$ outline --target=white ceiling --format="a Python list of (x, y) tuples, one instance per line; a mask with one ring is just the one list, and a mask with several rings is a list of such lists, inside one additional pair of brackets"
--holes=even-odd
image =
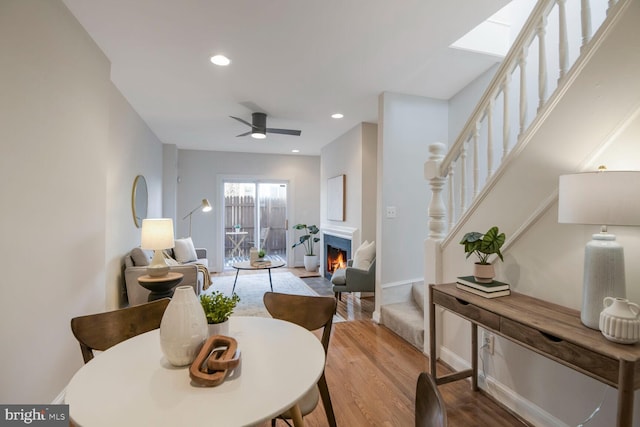
[[(506, 4), (508, 0), (125, 0), (63, 0), (112, 63), (112, 81), (162, 142), (188, 149), (289, 154), (296, 147), (302, 154), (317, 155), (322, 147), (361, 122), (377, 122), (378, 95), (386, 91), (448, 99), (497, 61), (492, 57), (447, 47)], [(301, 129), (302, 136), (272, 135), (263, 140), (235, 136), (247, 131), (248, 127), (228, 117), (232, 115), (251, 121), (251, 113), (257, 109), (268, 114), (267, 127)], [(221, 52), (233, 60), (229, 67), (217, 67), (209, 62), (209, 56)], [(346, 116), (342, 120), (331, 119), (330, 114), (340, 111)]]

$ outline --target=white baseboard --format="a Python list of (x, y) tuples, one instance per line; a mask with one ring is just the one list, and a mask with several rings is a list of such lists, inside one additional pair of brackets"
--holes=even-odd
[[(569, 426), (533, 403), (525, 399), (514, 391), (490, 376), (483, 375), (480, 372), (478, 384), (484, 391), (515, 413), (530, 423), (535, 426), (554, 427), (569, 427)], [(445, 363), (457, 371), (463, 370), (472, 368), (470, 363), (442, 345), (440, 348), (440, 359)]]

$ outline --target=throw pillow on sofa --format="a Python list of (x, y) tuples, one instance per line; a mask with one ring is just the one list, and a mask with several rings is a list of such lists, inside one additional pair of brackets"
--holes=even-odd
[(151, 257), (149, 255), (149, 251), (144, 250), (139, 247), (131, 249), (130, 256), (134, 266), (149, 266)]
[(197, 260), (197, 254), (191, 237), (187, 237), (189, 238), (177, 239), (175, 241), (174, 252), (175, 258), (178, 262), (183, 263), (191, 262)]
[(353, 261), (353, 267), (358, 269), (367, 270), (375, 257), (375, 241), (369, 242), (365, 241), (356, 251)]

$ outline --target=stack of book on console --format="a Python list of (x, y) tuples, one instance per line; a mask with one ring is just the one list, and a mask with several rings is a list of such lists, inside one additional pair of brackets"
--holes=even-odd
[(465, 276), (463, 277), (458, 277), (456, 285), (459, 289), (470, 292), (485, 298), (493, 298), (510, 295), (510, 285), (496, 280), (494, 280), (490, 283), (483, 283), (477, 282), (473, 276)]

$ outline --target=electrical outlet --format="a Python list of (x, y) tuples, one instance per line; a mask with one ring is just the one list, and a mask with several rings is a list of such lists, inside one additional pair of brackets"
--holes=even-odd
[(482, 349), (483, 348), (485, 348), (492, 356), (494, 353), (494, 344), (495, 336), (487, 331), (483, 331)]

